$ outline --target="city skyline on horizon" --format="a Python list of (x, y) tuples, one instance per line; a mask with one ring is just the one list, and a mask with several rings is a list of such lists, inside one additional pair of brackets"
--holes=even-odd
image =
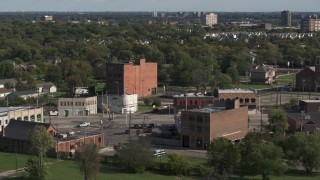
[(0, 12), (46, 11), (67, 12), (73, 11), (80, 12), (91, 12), (118, 11), (122, 12), (129, 11), (127, 12), (165, 11), (172, 12), (187, 11), (194, 12), (198, 11), (213, 12), (276, 12), (284, 10), (288, 10), (292, 12), (319, 12), (318, 6), (320, 6), (320, 0), (283, 0), (279, 1), (275, 0), (262, 1), (256, 0), (225, 0), (221, 1), (217, 0), (173, 0), (99, 0), (11, 0), (0, 3)]

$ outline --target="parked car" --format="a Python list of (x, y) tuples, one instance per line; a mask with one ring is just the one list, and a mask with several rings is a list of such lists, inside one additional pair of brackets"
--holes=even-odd
[(68, 134), (66, 135), (71, 136), (75, 134), (75, 132), (74, 131), (70, 131), (66, 133)]
[(153, 155), (157, 157), (158, 157), (162, 156), (166, 154), (165, 150), (161, 149), (156, 149), (158, 150), (155, 150)]
[(82, 122), (77, 126), (82, 127), (86, 127), (90, 126), (90, 122), (88, 122), (84, 121), (86, 122)]

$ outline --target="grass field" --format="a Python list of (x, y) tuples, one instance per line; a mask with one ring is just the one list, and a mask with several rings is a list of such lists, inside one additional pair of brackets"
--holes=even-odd
[[(18, 169), (19, 168), (25, 167), (27, 161), (30, 156), (30, 155), (19, 154), (11, 153), (0, 152), (0, 172), (6, 171), (8, 170), (12, 170), (16, 169), (16, 164)], [(55, 159), (49, 158), (45, 158), (45, 162), (51, 162), (57, 160)]]
[[(135, 174), (127, 173), (121, 170), (113, 168), (102, 166), (98, 175), (96, 179), (99, 180), (106, 180), (104, 179), (113, 180), (143, 180), (147, 179), (158, 180), (174, 180), (179, 178), (175, 176), (164, 175), (152, 173)], [(82, 179), (84, 178), (80, 171), (78, 165), (73, 161), (65, 160), (63, 161), (57, 162), (50, 165), (49, 166), (49, 173), (48, 180), (60, 180), (64, 179), (71, 180), (77, 180)], [(11, 179), (22, 179), (21, 176), (25, 175), (24, 173), (20, 173), (12, 176), (11, 175)], [(189, 179), (191, 178), (185, 177), (181, 179)]]
[[(116, 167), (108, 166), (102, 166), (98, 175), (96, 179), (101, 180), (107, 179), (116, 180), (120, 179), (123, 180), (146, 180), (144, 179), (161, 180), (192, 179), (197, 179), (202, 178), (197, 176), (195, 177), (180, 177), (169, 175), (160, 174), (156, 172), (148, 172), (141, 174), (134, 174), (128, 173)], [(70, 160), (65, 160), (61, 161), (58, 161), (48, 166), (49, 173), (48, 180), (59, 180), (63, 179), (74, 180), (83, 179), (83, 176), (79, 170), (78, 165), (74, 161)], [(24, 167), (29, 156), (19, 154), (7, 153), (0, 152), (0, 172), (15, 169), (15, 157), (17, 157), (18, 163), (18, 168)], [(270, 180), (315, 180), (320, 179), (320, 173), (316, 173), (309, 175), (304, 172), (306, 171), (294, 170), (288, 170), (284, 175), (280, 176), (271, 176)], [(190, 163), (191, 167), (197, 167), (206, 163), (205, 159), (187, 157), (187, 159)], [(247, 177), (240, 177), (239, 175), (235, 175), (230, 179), (237, 180), (260, 180), (262, 176)], [(160, 162), (164, 163), (168, 161), (168, 156), (163, 156), (156, 159), (156, 162)], [(25, 175), (25, 173), (20, 173), (12, 176), (7, 179), (22, 179), (21, 176)], [(47, 158), (46, 162), (52, 161), (56, 161), (56, 159)]]
[(138, 112), (150, 112), (152, 110), (152, 106), (150, 105), (138, 105)]
[(279, 84), (286, 84), (293, 83), (295, 76), (295, 74), (282, 74), (284, 75), (279, 75), (276, 79)]

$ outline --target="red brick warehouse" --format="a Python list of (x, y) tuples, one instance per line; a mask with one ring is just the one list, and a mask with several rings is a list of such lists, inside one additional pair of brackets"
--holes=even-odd
[(107, 94), (120, 94), (118, 95), (126, 94), (138, 94), (138, 98), (139, 97), (149, 96), (157, 93), (157, 62), (148, 62), (147, 63), (145, 59), (141, 59), (135, 62), (116, 62), (107, 64)]

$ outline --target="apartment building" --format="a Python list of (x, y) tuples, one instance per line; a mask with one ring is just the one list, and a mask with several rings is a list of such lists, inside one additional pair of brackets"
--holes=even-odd
[(205, 13), (203, 14), (202, 14), (201, 18), (201, 22), (203, 26), (212, 26), (218, 24), (218, 15), (214, 13)]
[(282, 12), (281, 10), (281, 25), (287, 27), (291, 27), (291, 23), (292, 17), (291, 12), (287, 10), (283, 10)]
[(320, 18), (319, 20), (318, 15), (310, 15), (306, 17), (303, 17), (301, 20), (301, 30), (305, 31), (306, 32), (312, 32), (319, 31), (320, 29)]

